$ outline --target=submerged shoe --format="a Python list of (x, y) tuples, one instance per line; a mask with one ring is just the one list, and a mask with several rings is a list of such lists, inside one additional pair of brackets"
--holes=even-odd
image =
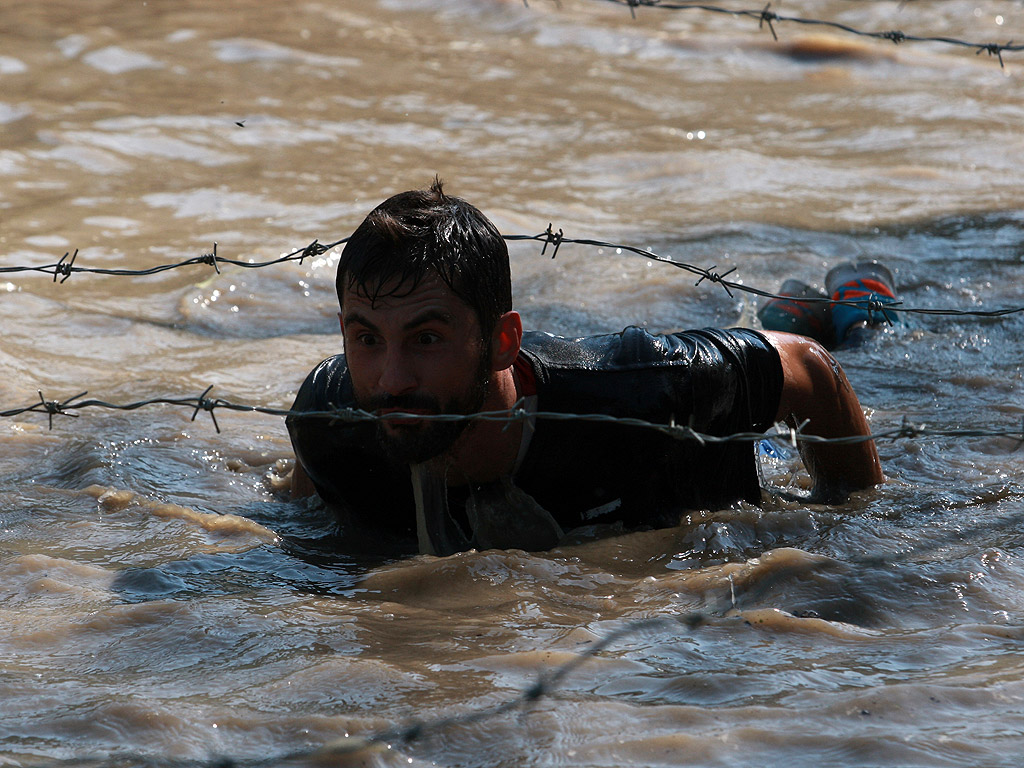
[(831, 309), (832, 323), (834, 327), (836, 343), (841, 344), (847, 341), (853, 326), (875, 326), (884, 323), (892, 325), (898, 322), (897, 313), (878, 308), (879, 304), (896, 303), (895, 281), (890, 270), (878, 261), (864, 262), (846, 262), (835, 267), (826, 275), (826, 289), (834, 301), (855, 302), (851, 305), (835, 303)]
[(785, 281), (779, 291), (779, 295), (787, 298), (772, 298), (757, 313), (763, 329), (788, 332), (809, 337), (827, 346), (831, 346), (834, 336), (829, 315), (831, 307), (827, 301), (801, 301), (801, 299), (828, 299), (827, 295), (798, 280), (790, 279)]

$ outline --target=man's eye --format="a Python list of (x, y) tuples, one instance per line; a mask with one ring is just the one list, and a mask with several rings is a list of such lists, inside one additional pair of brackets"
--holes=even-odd
[(357, 343), (363, 346), (372, 346), (377, 344), (377, 338), (372, 334), (367, 333), (357, 334), (356, 339)]
[(427, 345), (434, 344), (440, 341), (441, 339), (440, 335), (432, 332), (421, 332), (417, 338), (419, 343)]

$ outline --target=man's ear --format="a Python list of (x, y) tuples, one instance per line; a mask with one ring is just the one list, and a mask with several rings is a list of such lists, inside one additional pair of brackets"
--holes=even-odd
[(514, 362), (519, 352), (522, 339), (522, 324), (519, 312), (509, 311), (502, 315), (498, 320), (492, 334), (491, 357), (491, 364), (492, 370), (496, 371), (509, 368)]

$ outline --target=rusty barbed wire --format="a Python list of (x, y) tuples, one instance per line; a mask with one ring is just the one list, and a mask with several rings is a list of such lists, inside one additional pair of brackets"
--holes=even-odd
[(801, 444), (821, 444), (850, 445), (871, 441), (894, 441), (903, 439), (1004, 437), (1018, 441), (1014, 451), (1024, 443), (1024, 420), (1019, 428), (986, 429), (974, 428), (935, 429), (923, 424), (915, 424), (905, 417), (899, 426), (864, 435), (824, 437), (807, 433), (805, 424), (795, 426), (779, 423), (774, 425), (774, 432), (740, 432), (727, 435), (714, 435), (700, 432), (689, 426), (672, 422), (665, 424), (635, 418), (596, 413), (567, 413), (529, 410), (522, 399), (508, 409), (463, 414), (457, 413), (428, 414), (405, 412), (373, 413), (359, 408), (339, 407), (326, 410), (302, 411), (233, 402), (222, 398), (208, 398), (213, 384), (196, 397), (157, 397), (129, 403), (115, 403), (94, 399), (83, 400), (87, 390), (63, 400), (49, 400), (38, 390), (39, 400), (29, 405), (0, 411), (0, 419), (35, 413), (47, 414), (51, 430), (54, 416), (79, 417), (78, 410), (93, 408), (121, 411), (132, 411), (151, 406), (168, 405), (192, 410), (191, 421), (195, 421), (200, 412), (209, 413), (216, 432), (221, 431), (214, 412), (218, 409), (304, 419), (322, 419), (350, 424), (385, 421), (477, 421), (510, 423), (537, 420), (591, 422), (649, 430), (677, 439), (713, 444), (767, 440), (796, 448)]
[[(293, 261), (301, 263), (307, 258), (317, 257), (348, 241), (347, 237), (325, 244), (316, 239), (309, 244), (276, 258), (258, 262), (227, 258), (218, 255), (216, 242), (211, 252), (179, 261), (141, 269), (87, 267), (75, 264), (79, 251), (67, 252), (54, 264), (0, 267), (0, 274), (39, 272), (53, 276), (54, 283), (59, 276), (61, 285), (75, 272), (110, 276), (143, 277), (175, 269), (201, 265), (213, 266), (219, 275), (221, 264), (250, 269), (262, 268)], [(560, 246), (570, 244), (608, 249), (637, 255), (690, 273), (698, 278), (695, 285), (706, 282), (722, 286), (730, 298), (735, 298), (733, 290), (768, 299), (783, 299), (792, 298), (778, 293), (726, 279), (738, 269), (733, 267), (719, 274), (715, 265), (705, 268), (660, 255), (649, 248), (590, 238), (575, 238), (566, 236), (561, 228), (555, 230), (550, 222), (544, 231), (536, 234), (520, 234), (502, 235), (507, 242), (535, 241), (541, 244), (541, 255), (547, 255), (548, 246), (552, 247), (551, 258), (556, 259)], [(916, 307), (905, 306), (902, 300), (893, 301), (871, 295), (865, 298), (841, 301), (829, 298), (800, 297), (801, 303), (824, 303), (857, 307), (868, 311), (870, 316), (892, 325), (891, 312), (936, 316), (995, 318), (1024, 313), (1024, 306), (989, 310)]]
[(692, 10), (756, 19), (760, 30), (767, 27), (775, 42), (779, 39), (775, 27), (776, 23), (790, 23), (828, 28), (859, 36), (889, 41), (897, 45), (907, 42), (930, 42), (973, 49), (977, 55), (984, 53), (997, 58), (1000, 67), (1004, 68), (1003, 52), (1024, 50), (1024, 44), (1014, 44), (1012, 39), (1004, 43), (971, 41), (945, 36), (936, 36), (909, 34), (899, 30), (867, 31), (836, 21), (782, 15), (771, 10), (771, 1), (762, 8), (749, 9), (733, 9), (710, 4), (679, 2), (666, 2), (662, 0), (601, 0), (628, 7), (633, 18), (636, 19), (636, 9), (642, 7), (681, 11)]

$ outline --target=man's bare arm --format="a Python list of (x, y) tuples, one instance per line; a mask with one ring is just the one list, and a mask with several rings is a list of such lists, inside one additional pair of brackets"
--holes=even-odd
[(316, 493), (315, 487), (303, 468), (301, 463), (296, 459), (294, 467), (291, 474), (291, 499), (297, 499), (311, 496)]
[[(803, 336), (774, 332), (765, 332), (779, 353), (783, 366), (784, 381), (777, 418), (795, 427), (807, 422), (801, 431), (805, 434), (829, 438), (868, 435), (870, 430), (858, 399), (837, 361), (819, 344)], [(801, 455), (814, 483), (813, 495), (816, 500), (827, 502), (841, 501), (851, 492), (882, 483), (884, 478), (874, 441), (864, 441), (846, 445), (801, 443)]]

